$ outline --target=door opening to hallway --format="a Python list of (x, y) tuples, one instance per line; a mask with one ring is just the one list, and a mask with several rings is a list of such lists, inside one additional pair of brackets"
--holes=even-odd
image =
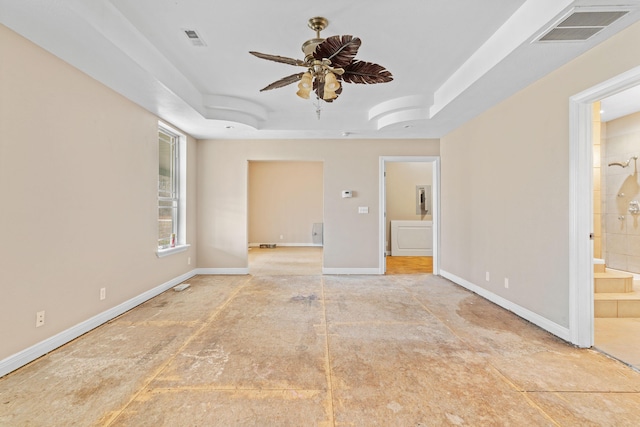
[(323, 224), (323, 162), (315, 161), (248, 161), (248, 205), (247, 209), (248, 253), (249, 274), (259, 274), (263, 275), (322, 274)]

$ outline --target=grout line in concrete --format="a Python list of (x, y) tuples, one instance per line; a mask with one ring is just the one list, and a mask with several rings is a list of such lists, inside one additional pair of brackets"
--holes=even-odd
[(322, 305), (323, 311), (323, 321), (325, 329), (325, 353), (327, 385), (330, 420), (331, 425), (335, 427), (335, 414), (334, 407), (333, 386), (329, 342), (329, 336), (327, 315), (325, 293), (324, 278), (321, 278)]
[(214, 387), (204, 385), (200, 386), (186, 386), (153, 388), (155, 389), (147, 391), (152, 394), (177, 393), (185, 391), (194, 392), (217, 392), (229, 394), (235, 394), (233, 393), (248, 395), (254, 394), (257, 395), (264, 395), (277, 396), (289, 392), (294, 392), (304, 396), (305, 397), (312, 397), (325, 392), (323, 389), (308, 389), (286, 388), (247, 388), (225, 387)]
[(562, 426), (558, 422), (541, 407), (530, 398), (527, 391), (516, 385), (512, 380), (496, 367), (493, 363), (489, 362), (489, 365), (494, 372), (507, 384), (515, 391), (521, 395), (531, 407), (535, 409), (556, 426), (558, 427)]
[(241, 290), (245, 288), (252, 279), (250, 275), (229, 297), (226, 301), (213, 312), (202, 324), (198, 329), (189, 336), (181, 346), (144, 381), (142, 386), (133, 394), (128, 402), (123, 405), (121, 409), (111, 412), (111, 414), (103, 424), (105, 427), (109, 426), (121, 416), (130, 404), (134, 402), (148, 387), (151, 382), (155, 379), (166, 369), (169, 364), (173, 362), (182, 351), (219, 315), (237, 295)]

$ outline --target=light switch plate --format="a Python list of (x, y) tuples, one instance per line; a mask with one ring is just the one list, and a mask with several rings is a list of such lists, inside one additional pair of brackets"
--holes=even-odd
[(368, 207), (359, 207), (358, 209), (358, 213), (363, 214), (369, 213), (369, 211)]

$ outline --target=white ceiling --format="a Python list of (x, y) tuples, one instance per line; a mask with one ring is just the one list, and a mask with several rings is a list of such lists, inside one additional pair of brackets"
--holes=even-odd
[(640, 111), (640, 86), (636, 86), (608, 97), (601, 100), (601, 119), (604, 123)]
[[(640, 19), (639, 0), (397, 0), (393, 1), (363, 0), (308, 2), (297, 0), (258, 1), (172, 0), (0, 0), (0, 22), (174, 125), (198, 138), (408, 138), (440, 137), (510, 95)], [(352, 34), (363, 41), (356, 58), (380, 64), (394, 74), (393, 82), (374, 85), (344, 84), (342, 95), (332, 104), (323, 103), (321, 118), (317, 119), (313, 102), (296, 97), (296, 84), (260, 93), (265, 85), (302, 69), (250, 56), (249, 50), (302, 59), (301, 44), (316, 34), (306, 26), (312, 16), (325, 16), (330, 24), (321, 36)], [(633, 11), (585, 42), (531, 43), (538, 36), (577, 7), (618, 6), (622, 3)], [(203, 47), (193, 46), (184, 33), (185, 28), (196, 30), (207, 45)]]

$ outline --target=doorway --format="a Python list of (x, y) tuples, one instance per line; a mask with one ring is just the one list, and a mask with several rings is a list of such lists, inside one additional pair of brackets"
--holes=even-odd
[(248, 161), (247, 219), (248, 261), (250, 274), (264, 275), (321, 274), (322, 266), (323, 231), (323, 162), (315, 161)]
[(640, 154), (640, 95), (640, 85), (594, 103), (593, 113), (594, 133), (594, 261), (598, 260), (594, 272), (594, 347), (613, 357), (640, 369), (640, 248), (637, 244), (640, 239), (640, 178), (637, 161)]
[[(439, 157), (423, 156), (395, 156), (393, 157), (380, 157), (380, 193), (379, 264), (380, 274), (384, 274), (398, 271), (406, 274), (430, 272), (438, 275), (439, 211)], [(418, 252), (404, 252), (396, 245), (397, 253), (393, 250), (396, 239), (392, 234), (392, 224), (395, 231), (406, 223), (408, 239), (426, 234), (418, 239), (427, 241), (427, 248), (419, 244), (409, 249), (418, 249)], [(402, 207), (394, 207), (395, 203)], [(393, 257), (394, 253), (399, 258)], [(396, 174), (395, 180), (392, 174)]]
[(570, 290), (570, 332), (571, 342), (581, 347), (590, 347), (594, 345), (595, 316), (594, 301), (594, 248), (592, 239), (594, 235), (594, 206), (593, 137), (594, 103), (640, 84), (640, 66), (578, 94), (570, 98), (570, 195), (570, 270), (569, 274)]

